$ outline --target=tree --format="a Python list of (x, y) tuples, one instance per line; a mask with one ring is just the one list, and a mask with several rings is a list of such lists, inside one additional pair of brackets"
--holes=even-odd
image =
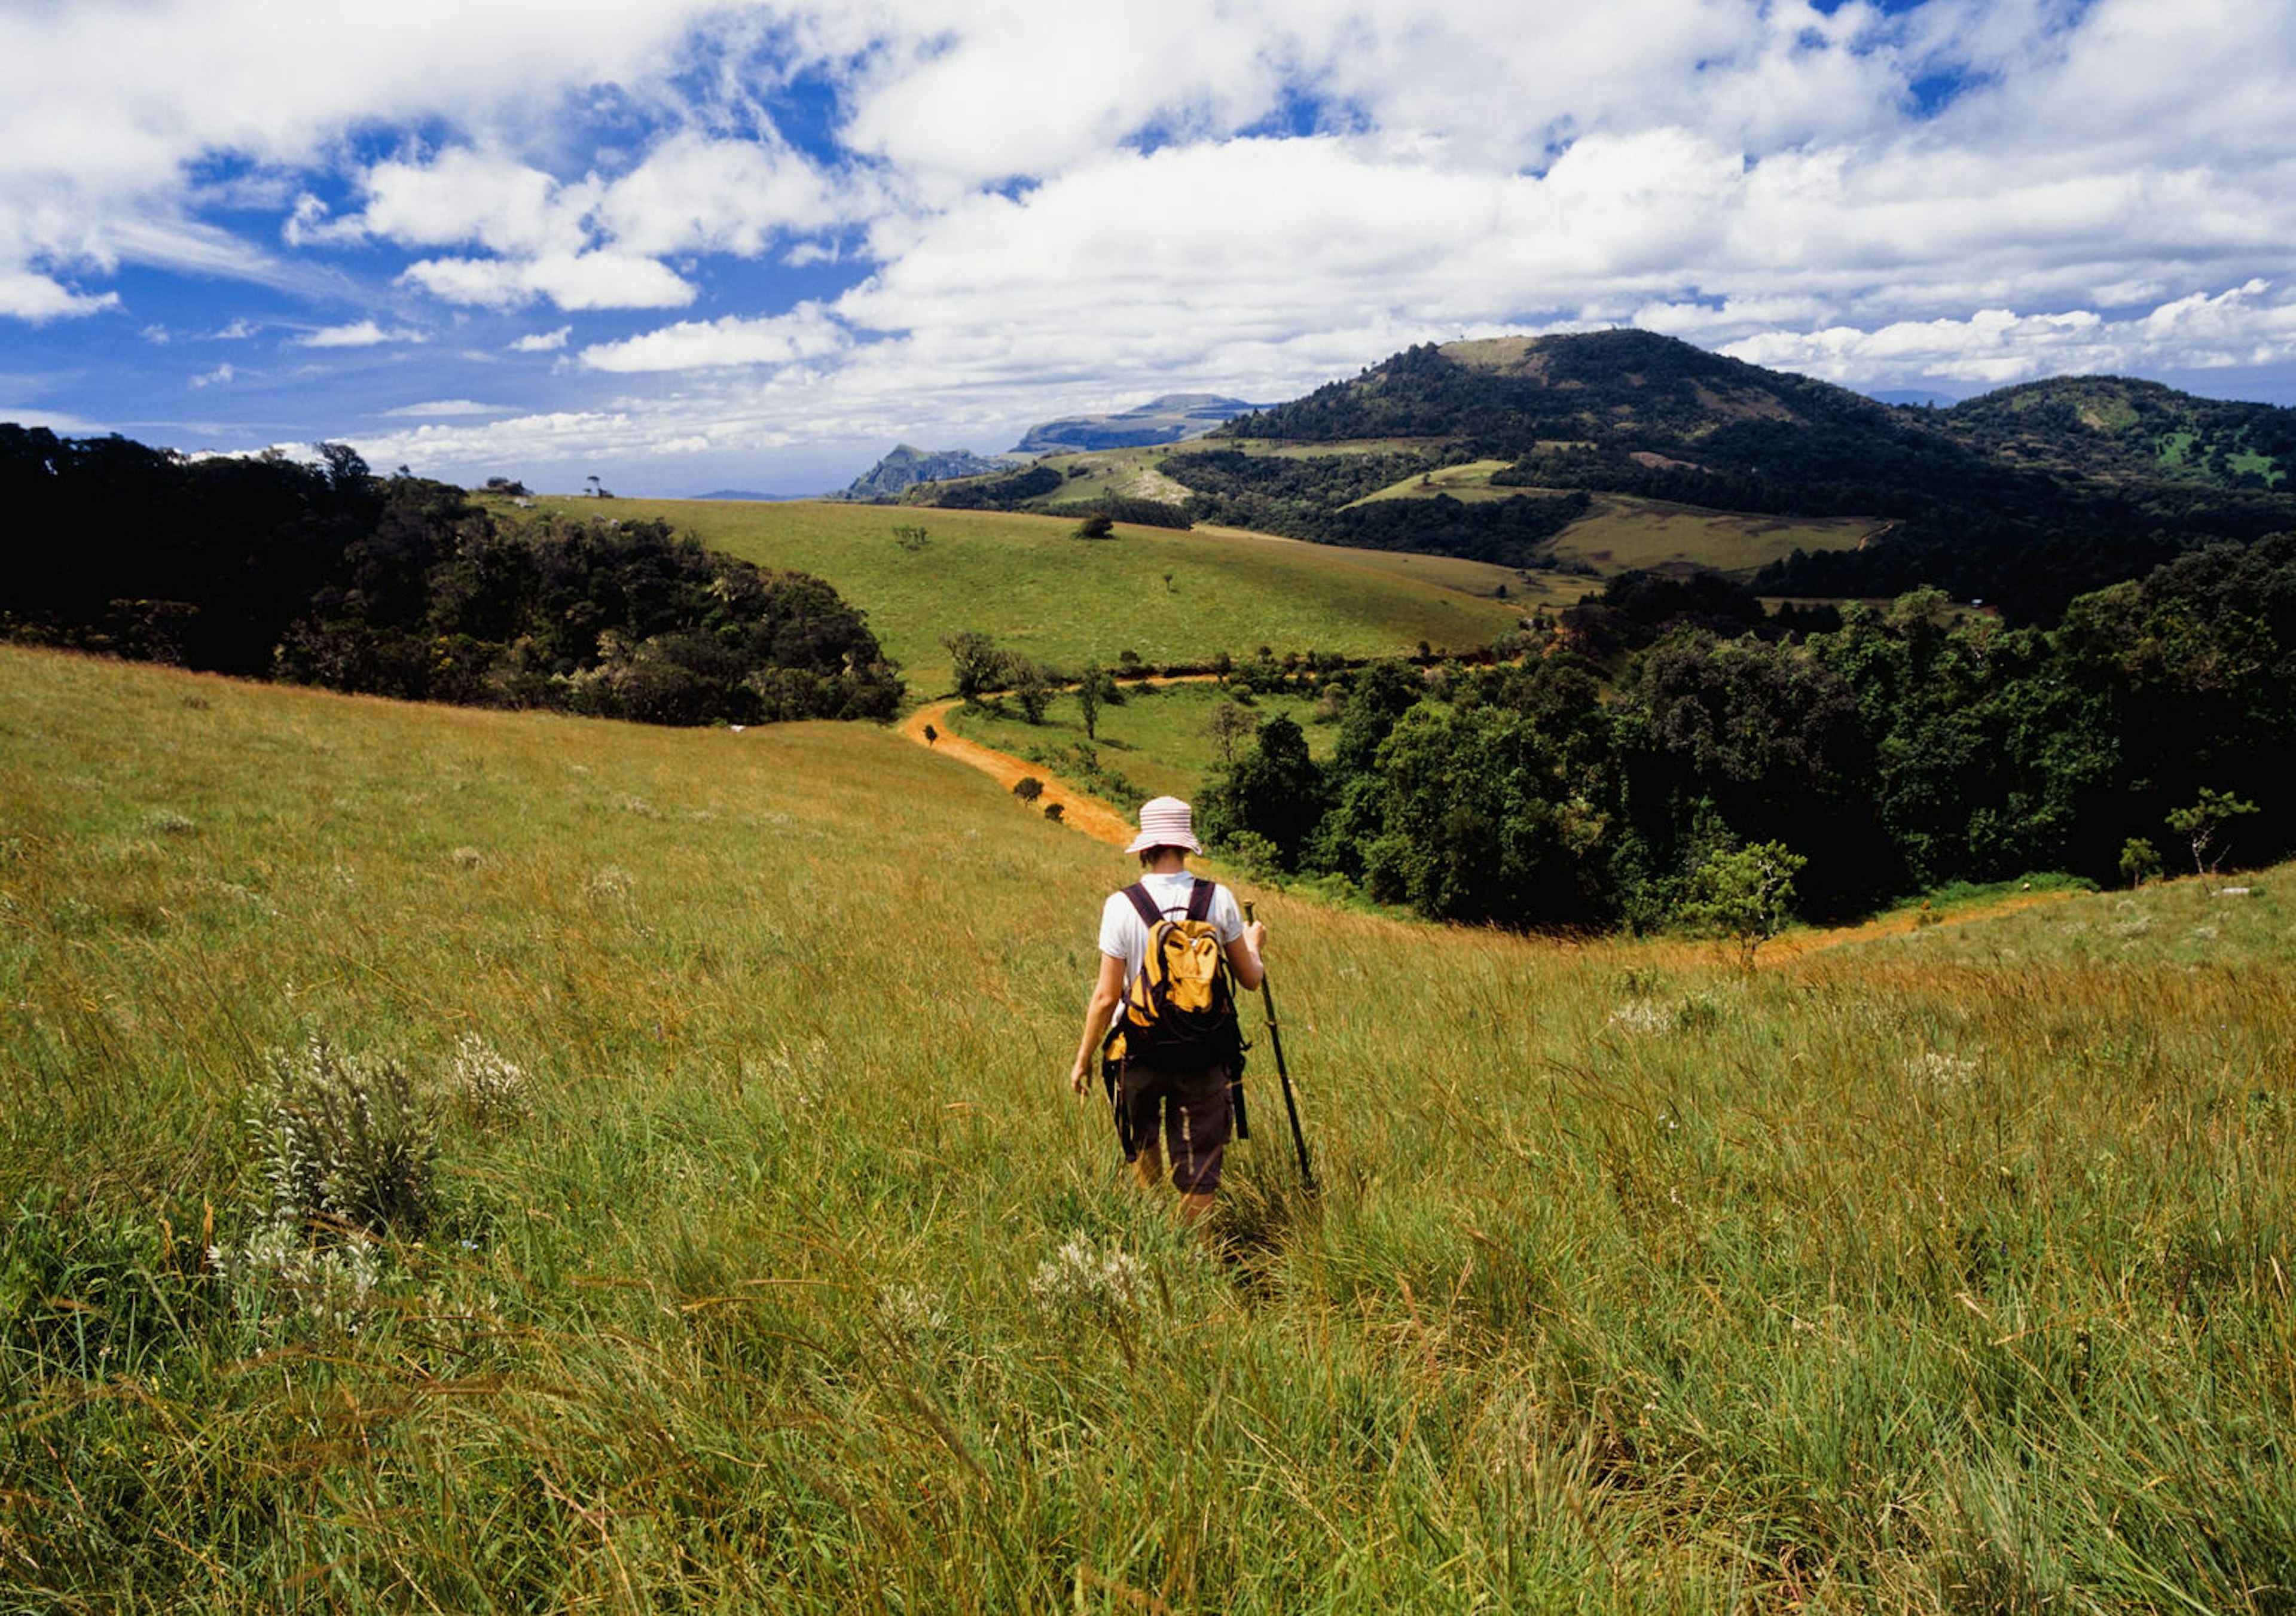
[(1034, 776), (1023, 776), (1014, 783), (1011, 791), (1024, 803), (1034, 804), (1042, 796), (1045, 787), (1043, 780)]
[(1088, 740), (1096, 740), (1096, 721), (1103, 701), (1105, 674), (1095, 663), (1085, 669), (1078, 685), (1077, 698), (1082, 721)]
[(1224, 700), (1215, 706), (1207, 725), (1207, 733), (1218, 749), (1223, 765), (1232, 767), (1234, 761), (1234, 749), (1237, 742), (1253, 731), (1255, 726), (1250, 715), (1234, 702)]
[(1033, 659), (1013, 655), (1009, 660), (1009, 670), (1015, 697), (1021, 705), (1025, 721), (1033, 726), (1041, 725), (1054, 693), (1055, 683), (1051, 671)]
[(922, 734), (928, 744), (929, 748), (936, 744), (939, 738), (939, 733), (933, 725), (928, 724), (923, 726)]
[(1073, 531), (1073, 537), (1082, 539), (1094, 540), (1108, 539), (1113, 537), (1113, 519), (1106, 512), (1095, 512), (1085, 516)]
[(2119, 861), (2120, 872), (2133, 888), (2141, 886), (2147, 877), (2158, 874), (2162, 867), (2161, 855), (2148, 839), (2130, 838), (2125, 843)]
[(981, 631), (966, 630), (944, 637), (940, 642), (950, 655), (956, 694), (970, 701), (977, 699), (980, 695), (1002, 685), (1008, 676), (1010, 658), (996, 646), (992, 636)]
[(1677, 918), (1693, 929), (1722, 938), (1735, 945), (1742, 969), (1752, 970), (1759, 947), (1783, 928), (1795, 899), (1793, 879), (1808, 860), (1790, 851), (1782, 841), (1769, 841), (1735, 850), (1716, 849), (1693, 875), (1693, 897), (1677, 912)]
[(2228, 792), (2201, 787), (2196, 803), (2167, 814), (2165, 822), (2169, 829), (2188, 839), (2198, 874), (2206, 875), (2220, 865), (2229, 848), (2218, 851), (2213, 860), (2208, 857), (2230, 819), (2259, 812), (2255, 802), (2240, 800)]

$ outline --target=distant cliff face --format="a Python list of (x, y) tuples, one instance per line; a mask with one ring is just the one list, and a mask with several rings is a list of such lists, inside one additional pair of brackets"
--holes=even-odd
[(1244, 401), (1208, 394), (1171, 394), (1118, 414), (1060, 419), (1032, 427), (1016, 447), (1015, 454), (1040, 455), (1152, 446), (1182, 441), (1202, 435), (1254, 407)]
[(856, 500), (894, 498), (915, 483), (978, 476), (1006, 470), (1011, 463), (1011, 456), (983, 456), (968, 450), (929, 451), (901, 444), (834, 497)]

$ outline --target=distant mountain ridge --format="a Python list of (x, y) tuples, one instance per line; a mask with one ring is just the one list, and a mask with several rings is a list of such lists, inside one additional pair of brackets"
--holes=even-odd
[(967, 478), (1005, 471), (1013, 463), (1014, 455), (984, 456), (964, 449), (933, 451), (902, 443), (841, 491), (829, 497), (854, 500), (894, 499), (916, 483)]
[(1206, 435), (1228, 421), (1254, 408), (1249, 402), (1209, 393), (1167, 394), (1128, 410), (1112, 414), (1062, 418), (1031, 427), (1016, 446), (1015, 454), (1041, 455), (1158, 446)]
[[(1856, 550), (1791, 557), (1754, 580), (1765, 594), (1886, 597), (1924, 584), (2001, 603), (2013, 618), (2050, 620), (2073, 595), (2146, 571), (2191, 547), (2296, 530), (2296, 408), (2207, 401), (2151, 382), (2070, 377), (2008, 389), (1942, 409), (1895, 407), (1815, 379), (1765, 369), (1649, 332), (1617, 331), (1418, 346), (1288, 403), (1241, 416), (1212, 435), (1210, 444), (1264, 439), (1314, 443), (1414, 444), (1434, 460), (1504, 459), (1490, 487), (1625, 495), (1754, 515), (1885, 519), (1890, 534)], [(1163, 469), (1189, 484), (1187, 455), (1175, 455)]]

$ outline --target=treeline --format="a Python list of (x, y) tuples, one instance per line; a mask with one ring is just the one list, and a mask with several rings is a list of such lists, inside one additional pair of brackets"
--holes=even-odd
[[(1207, 792), (1206, 823), (1230, 842), (1292, 872), (1338, 874), (1431, 916), (1524, 927), (1661, 925), (1690, 899), (1692, 874), (1716, 851), (1778, 841), (1809, 860), (1798, 884), (1809, 914), (1839, 918), (1938, 884), (2058, 869), (2107, 882), (2149, 866), (2231, 853), (2246, 864), (2285, 856), (2295, 843), (2285, 760), (2296, 744), (2296, 536), (2213, 548), (2075, 601), (2056, 628), (2011, 628), (1981, 615), (1954, 625), (1936, 591), (1908, 595), (1886, 611), (1852, 606), (1834, 631), (1772, 638), (1679, 626), (1634, 657), (1613, 685), (1594, 662), (1561, 645), (1521, 666), (1429, 670), (1387, 663), (1328, 679), (1342, 713), (1334, 757), (1315, 761), (1297, 725), (1277, 718)], [(2211, 801), (2254, 804), (2234, 824), (2202, 824), (2218, 838), (2194, 850), (2194, 808)]]
[(1512, 566), (1529, 565), (1537, 546), (1585, 514), (1591, 502), (1586, 494), (1521, 496), (1468, 503), (1447, 495), (1350, 503), (1413, 476), (1423, 476), (1461, 457), (1398, 452), (1292, 457), (1250, 455), (1236, 450), (1212, 450), (1173, 456), (1165, 463), (1165, 472), (1193, 489), (1186, 509), (1196, 521), (1243, 527), (1318, 543), (1462, 557)]
[(958, 482), (934, 488), (931, 503), (939, 509), (1014, 511), (1028, 502), (1061, 488), (1064, 480), (1062, 472), (1040, 463), (1006, 475)]
[(764, 570), (677, 537), (662, 522), (577, 521), (554, 515), (526, 523), (501, 522), (453, 487), (409, 477), (376, 479), (351, 450), (329, 445), (316, 466), (277, 457), (187, 459), (116, 438), (81, 440), (0, 424), (0, 506), (14, 518), (0, 589), (0, 632), (17, 639), (354, 692), (467, 704), (550, 709), (665, 724), (891, 717), (902, 687), (862, 616), (818, 578)]

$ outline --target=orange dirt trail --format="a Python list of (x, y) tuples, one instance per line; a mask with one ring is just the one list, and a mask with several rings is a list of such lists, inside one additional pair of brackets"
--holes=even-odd
[[(1129, 844), (1136, 828), (1114, 809), (1093, 798), (1077, 793), (1035, 766), (1006, 753), (949, 734), (945, 727), (947, 715), (962, 702), (951, 698), (918, 709), (902, 722), (901, 734), (917, 742), (990, 775), (1008, 789), (1023, 777), (1033, 774), (1046, 783), (1038, 805), (1059, 804), (1062, 809), (1062, 823), (1119, 848)], [(936, 729), (939, 739), (929, 742), (923, 732), (929, 725)]]

